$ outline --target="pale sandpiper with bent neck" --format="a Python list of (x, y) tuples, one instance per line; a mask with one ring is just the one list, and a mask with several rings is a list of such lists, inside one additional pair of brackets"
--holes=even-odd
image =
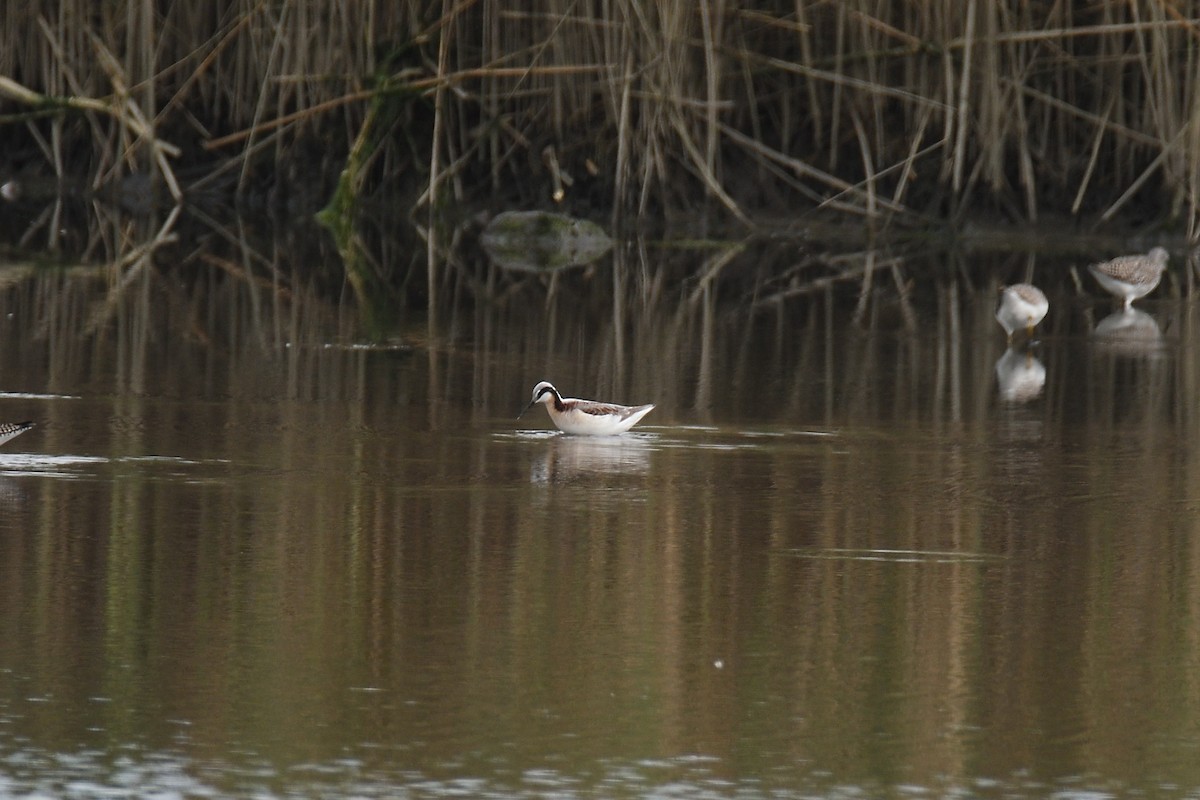
[(1027, 336), (1032, 336), (1034, 327), (1046, 316), (1050, 305), (1044, 293), (1034, 285), (1026, 283), (1020, 283), (1003, 287), (1000, 305), (996, 313), (996, 318), (1006, 332), (1008, 343), (1011, 347), (1014, 331), (1024, 328)]

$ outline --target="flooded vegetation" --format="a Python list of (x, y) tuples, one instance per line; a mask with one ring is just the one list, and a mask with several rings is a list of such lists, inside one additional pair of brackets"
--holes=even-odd
[(533, 10), (492, 3), (236, 3), (9, 5), (0, 25), (0, 349), (0, 797), (962, 797), (1194, 797), (1200, 790), (1200, 566), (1192, 469), (1200, 476), (1200, 350), (1196, 342), (1197, 6), (1106, 2), (1077, 7), (1039, 3), (543, 3)]

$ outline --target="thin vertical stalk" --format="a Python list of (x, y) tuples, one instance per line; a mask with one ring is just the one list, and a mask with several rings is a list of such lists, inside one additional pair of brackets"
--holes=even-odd
[(428, 197), (427, 262), (428, 333), (432, 342), (437, 331), (437, 311), (438, 239), (439, 223), (437, 216), (440, 210), (439, 186), (441, 179), (441, 152), (444, 125), (446, 85), (445, 77), (448, 71), (450, 44), (454, 31), (455, 11), (452, 0), (443, 0), (437, 66), (437, 86), (435, 90), (434, 115), (430, 156)]
[(952, 186), (956, 193), (961, 191), (963, 184), (963, 174), (966, 160), (967, 134), (969, 130), (969, 118), (972, 60), (975, 41), (976, 0), (969, 0), (966, 12), (966, 26), (964, 34), (965, 46), (963, 54), (962, 70), (959, 79), (958, 101), (956, 113), (957, 126), (953, 159)]

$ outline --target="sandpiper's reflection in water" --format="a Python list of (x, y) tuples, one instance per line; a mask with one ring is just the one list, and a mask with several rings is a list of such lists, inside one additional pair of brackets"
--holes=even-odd
[(1163, 340), (1162, 332), (1155, 318), (1146, 312), (1130, 307), (1107, 316), (1098, 323), (1092, 335), (1096, 344), (1107, 351), (1118, 355), (1139, 356), (1152, 355), (1161, 351)]
[(560, 483), (600, 473), (618, 473), (626, 475), (644, 475), (649, 469), (652, 437), (634, 434), (604, 437), (561, 435), (551, 437), (545, 443), (544, 453), (531, 465), (531, 483)]
[(1019, 350), (1008, 348), (996, 363), (995, 367), (1001, 399), (1011, 403), (1023, 403), (1034, 399), (1042, 393), (1046, 378), (1046, 370), (1041, 361), (1033, 355), (1033, 351), (1026, 347)]

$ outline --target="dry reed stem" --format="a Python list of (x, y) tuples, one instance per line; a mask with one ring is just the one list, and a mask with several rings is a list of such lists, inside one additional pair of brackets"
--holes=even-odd
[[(526, 75), (534, 72), (547, 75), (564, 74), (595, 73), (602, 71), (603, 67), (591, 65), (574, 67), (566, 66), (529, 69), (470, 69), (438, 76), (390, 84), (386, 87), (355, 91), (261, 123), (257, 123), (248, 128), (206, 141), (201, 145), (207, 150), (215, 150), (250, 139), (261, 133), (321, 115), (346, 105), (368, 101), (382, 93), (393, 93), (437, 91), (468, 80), (489, 78), (494, 79)], [(519, 132), (512, 130), (513, 135), (527, 141)]]
[[(30, 134), (41, 151), (45, 159), (52, 164), (56, 178), (61, 180), (64, 176), (63, 165), (61, 155), (61, 148), (56, 137), (53, 145), (47, 141), (35, 125), (29, 124), (28, 128)], [(52, 130), (52, 137), (57, 131), (57, 127)]]
[[(434, 94), (434, 117), (430, 152), (429, 179), (425, 195), (428, 199), (429, 223), (427, 234), (427, 293), (431, 312), (437, 308), (437, 296), (438, 230), (437, 221), (434, 217), (438, 204), (438, 190), (441, 179), (440, 168), (441, 149), (443, 145), (442, 129), (444, 125), (446, 84), (440, 80)], [(457, 9), (451, 11), (450, 0), (443, 0), (443, 24), (439, 43), (436, 76), (440, 78), (445, 75), (448, 68), (450, 38), (446, 30), (457, 20)], [(431, 339), (436, 332), (436, 315), (431, 313), (428, 322)], [(414, 210), (423, 201), (419, 200)]]
[[(1157, 147), (1161, 144), (1161, 140), (1126, 126), (1113, 122), (1109, 117), (1090, 113), (1058, 98), (1053, 97), (1031, 87), (1018, 85), (1017, 87), (1022, 93), (1047, 105), (1063, 111), (1082, 120), (1090, 122), (1116, 134), (1124, 140), (1133, 143)], [(1119, 105), (1119, 100), (1114, 98), (1109, 102)]]
[(744, 252), (747, 245), (743, 242), (730, 247), (725, 248), (708, 260), (698, 272), (697, 284), (691, 293), (688, 300), (690, 304), (695, 305), (718, 277), (725, 267)]
[(680, 115), (676, 113), (670, 115), (670, 121), (674, 127), (680, 143), (705, 184), (709, 192), (719, 199), (732, 214), (739, 220), (748, 225), (752, 225), (751, 220), (741, 210), (737, 203), (726, 191), (713, 172), (709, 170), (703, 154), (697, 146)]
[[(1036, 223), (1038, 217), (1037, 186), (1032, 157), (1030, 151), (1028, 137), (1018, 137), (1017, 141), (1018, 149), (1018, 156), (1019, 180), (1024, 192), (1026, 207), (1026, 220)], [(1024, 129), (1028, 124), (1024, 102), (1017, 102), (1016, 106), (1018, 125), (1019, 129)], [(996, 167), (998, 173), (1002, 173), (1003, 165), (999, 163)]]
[(852, 317), (853, 326), (861, 327), (863, 319), (867, 310), (868, 302), (873, 284), (873, 278), (875, 270), (875, 253), (871, 252), (868, 256), (865, 263), (857, 299)]
[(301, 110), (264, 122), (253, 125), (245, 129), (206, 141), (201, 145), (207, 150), (215, 150), (250, 139), (258, 135), (293, 123), (320, 115), (345, 105), (369, 100), (378, 94), (378, 90), (362, 90), (329, 100)]
[(927, 108), (920, 118), (915, 135), (911, 136), (911, 143), (907, 157), (901, 164), (902, 169), (900, 178), (892, 195), (892, 204), (901, 205), (903, 197), (908, 186), (910, 177), (916, 174), (915, 165), (918, 157), (941, 147), (944, 142), (937, 142), (923, 149), (919, 148), (932, 114)]
[(155, 117), (155, 124), (161, 123), (164, 116), (178, 107), (191, 88), (201, 80), (210, 70), (215, 61), (224, 53), (227, 48), (236, 43), (236, 37), (246, 29), (267, 0), (259, 0), (257, 8), (252, 12), (239, 16), (226, 32), (214, 35), (215, 44), (210, 47), (206, 44), (196, 48), (195, 52), (207, 52), (203, 59), (192, 71), (183, 83), (160, 109)]
[(1095, 171), (1099, 158), (1101, 145), (1107, 128), (1107, 121), (1111, 116), (1114, 107), (1111, 101), (1104, 114), (1105, 124), (1097, 126), (1093, 140), (1088, 162), (1071, 207), (1072, 214), (1078, 213), (1083, 201), (1085, 193)]
[[(278, 62), (284, 57), (282, 53), (285, 47), (285, 37), (283, 24), (289, 12), (294, 10), (289, 4), (285, 4), (280, 7), (280, 17), (271, 28), (271, 43), (266, 65), (266, 72), (271, 73)], [(267, 108), (270, 97), (268, 90), (269, 84), (265, 82), (259, 88), (254, 102), (250, 130), (256, 130), (261, 119), (268, 113)], [(239, 190), (243, 189), (248, 181), (250, 164), (249, 160), (243, 160), (238, 182)], [(254, 133), (248, 139), (248, 145), (253, 143)]]
[(703, 36), (703, 53), (705, 65), (704, 73), (706, 94), (705, 105), (705, 169), (707, 174), (716, 175), (718, 170), (716, 154), (718, 139), (717, 116), (717, 105), (720, 101), (720, 69), (715, 48), (715, 40), (720, 34), (714, 30), (715, 23), (711, 0), (700, 0), (699, 11)]
[(862, 194), (854, 185), (821, 170), (800, 159), (789, 156), (762, 143), (723, 123), (722, 131), (728, 139), (762, 156), (793, 170), (800, 175), (812, 178), (841, 191), (857, 194)]
[(614, 231), (618, 228), (620, 209), (626, 202), (627, 185), (630, 169), (628, 164), (631, 141), (630, 125), (632, 73), (632, 53), (626, 56), (624, 76), (622, 81), (617, 122), (617, 152), (613, 170), (614, 190), (614, 199), (612, 215), (612, 227)]
[(70, 96), (52, 97), (40, 94), (29, 89), (4, 76), (0, 76), (0, 94), (20, 103), (38, 108), (55, 109), (67, 109), (88, 112), (99, 112), (120, 120), (120, 116), (110, 103), (87, 97)]
[(289, 302), (294, 299), (294, 293), (290, 286), (280, 284), (276, 278), (268, 278), (251, 272), (241, 265), (229, 259), (203, 252), (199, 254), (200, 260), (223, 271), (236, 279), (268, 291), (277, 299), (284, 302)]
[(829, 264), (839, 270), (834, 274), (814, 278), (806, 283), (794, 286), (763, 296), (754, 302), (755, 307), (773, 306), (795, 298), (825, 290), (840, 283), (857, 280), (862, 277), (865, 285), (869, 285), (871, 276), (876, 269), (896, 270), (903, 262), (902, 257), (892, 257), (879, 261), (875, 250), (862, 253), (853, 253), (835, 261), (831, 260)]
[(1174, 141), (1168, 146), (1163, 148), (1155, 158), (1145, 167), (1141, 173), (1126, 189), (1099, 217), (1099, 222), (1104, 222), (1112, 218), (1136, 193), (1142, 187), (1155, 171), (1157, 171), (1170, 154), (1172, 148), (1184, 135), (1185, 131), (1181, 131)]
[(120, 274), (120, 278), (110, 289), (105, 298), (90, 315), (85, 326), (85, 332), (91, 336), (111, 317), (124, 293), (133, 283), (134, 279), (150, 266), (151, 258), (156, 250), (163, 245), (177, 241), (178, 236), (174, 231), (174, 227), (183, 209), (183, 205), (176, 205), (150, 241), (136, 246), (127, 251), (110, 266), (111, 270)]
[(852, 113), (851, 117), (859, 143), (865, 177), (863, 182), (866, 187), (866, 204), (865, 211), (867, 217), (875, 217), (878, 213), (876, 199), (876, 178), (872, 161), (868, 137), (858, 113)]
[(966, 12), (966, 45), (964, 49), (963, 61), (958, 90), (958, 100), (955, 118), (956, 134), (953, 154), (952, 187), (957, 194), (963, 190), (962, 176), (966, 157), (966, 145), (969, 126), (968, 114), (970, 106), (969, 100), (971, 87), (970, 79), (972, 67), (975, 38), (974, 34), (976, 15), (976, 0), (968, 0)]
[[(1034, 43), (1071, 38), (1104, 37), (1111, 37), (1127, 33), (1138, 33), (1150, 30), (1172, 28), (1186, 28), (1195, 37), (1200, 39), (1200, 21), (1181, 18), (1174, 22), (1162, 21), (1123, 23), (1108, 23), (1100, 25), (1030, 31), (1021, 31), (995, 34), (989, 37), (989, 44)], [(966, 35), (946, 41), (941, 46), (948, 50), (963, 49), (971, 46), (971, 36)]]
[(830, 84), (840, 89), (850, 89), (862, 91), (866, 95), (892, 98), (909, 102), (918, 107), (927, 106), (943, 110), (948, 108), (947, 104), (934, 98), (920, 95), (910, 90), (885, 85), (828, 70), (819, 69), (798, 63), (759, 54), (746, 54), (749, 58), (760, 66), (769, 67), (813, 79)]

